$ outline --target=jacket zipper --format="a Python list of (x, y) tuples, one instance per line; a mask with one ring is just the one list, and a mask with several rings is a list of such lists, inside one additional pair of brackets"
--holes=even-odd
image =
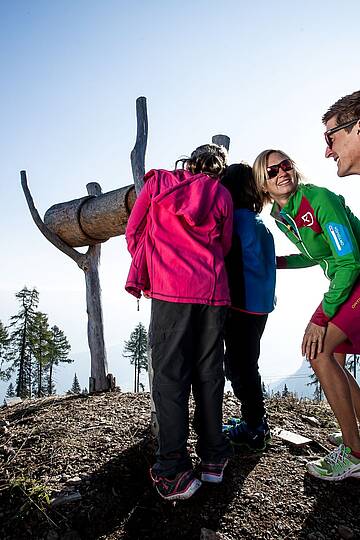
[[(293, 234), (297, 237), (301, 244), (308, 257), (313, 260), (315, 260), (316, 259), (312, 256), (311, 256), (302, 239), (297, 226), (295, 222), (292, 217), (288, 214), (284, 212), (283, 215), (287, 215), (285, 216), (292, 222), (294, 231)], [(322, 259), (325, 265), (325, 267), (324, 272), (326, 277), (331, 281), (329, 276), (328, 273), (328, 262), (324, 259)], [(275, 218), (280, 223), (284, 224), (282, 221)]]

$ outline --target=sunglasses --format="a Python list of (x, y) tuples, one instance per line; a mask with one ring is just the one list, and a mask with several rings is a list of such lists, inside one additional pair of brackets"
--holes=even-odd
[(324, 135), (326, 143), (329, 149), (332, 149), (333, 141), (330, 136), (340, 130), (347, 128), (355, 124), (359, 119), (357, 119), (340, 125), (330, 129), (325, 132)]
[(291, 161), (289, 159), (285, 159), (279, 163), (275, 165), (270, 166), (266, 168), (269, 180), (270, 179), (272, 179), (278, 176), (280, 167), (284, 172), (285, 172), (289, 171), (293, 169), (293, 165)]

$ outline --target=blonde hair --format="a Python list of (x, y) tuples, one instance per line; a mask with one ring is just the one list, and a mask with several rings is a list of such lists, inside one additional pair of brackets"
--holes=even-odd
[(257, 187), (262, 197), (263, 205), (274, 202), (266, 190), (266, 186), (268, 179), (267, 167), (268, 165), (268, 157), (273, 153), (277, 153), (281, 155), (286, 159), (290, 160), (293, 166), (294, 171), (296, 180), (300, 183), (303, 179), (303, 176), (297, 167), (295, 162), (284, 151), (276, 149), (268, 149), (261, 152), (256, 158), (253, 165), (253, 173)]
[(218, 178), (222, 176), (226, 170), (228, 153), (225, 147), (215, 144), (206, 144), (198, 147), (192, 152), (190, 157), (182, 158), (176, 161), (175, 168), (177, 168), (177, 163), (182, 162), (182, 167), (194, 174), (203, 173), (213, 177)]

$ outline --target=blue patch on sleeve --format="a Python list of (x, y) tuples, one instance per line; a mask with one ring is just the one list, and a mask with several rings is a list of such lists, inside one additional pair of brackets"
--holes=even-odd
[(332, 222), (326, 224), (326, 228), (330, 239), (338, 255), (341, 256), (347, 255), (353, 251), (353, 248), (351, 240), (348, 229), (346, 226)]

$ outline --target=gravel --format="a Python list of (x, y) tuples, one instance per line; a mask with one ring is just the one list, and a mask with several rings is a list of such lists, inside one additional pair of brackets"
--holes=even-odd
[[(150, 432), (150, 401), (148, 393), (129, 393), (114, 392), (88, 396), (53, 397), (28, 401), (0, 410), (0, 442), (0, 539), (7, 540), (143, 539), (170, 540), (212, 539), (225, 540), (249, 539), (274, 540), (302, 539), (307, 540), (360, 539), (360, 479), (351, 478), (340, 482), (323, 482), (305, 474), (305, 461), (324, 455), (323, 447), (331, 448), (326, 438), (327, 433), (339, 429), (327, 404), (289, 397), (266, 400), (270, 425), (298, 433), (315, 441), (305, 446), (296, 447), (274, 436), (268, 450), (260, 454), (239, 453), (233, 457), (225, 472), (223, 484), (203, 486), (190, 500), (173, 503), (162, 500), (151, 485), (148, 470), (154, 459), (155, 441)], [(224, 418), (238, 414), (237, 400), (229, 392), (224, 399)], [(190, 450), (195, 466), (199, 463), (195, 451), (195, 435), (191, 429), (189, 440)]]

